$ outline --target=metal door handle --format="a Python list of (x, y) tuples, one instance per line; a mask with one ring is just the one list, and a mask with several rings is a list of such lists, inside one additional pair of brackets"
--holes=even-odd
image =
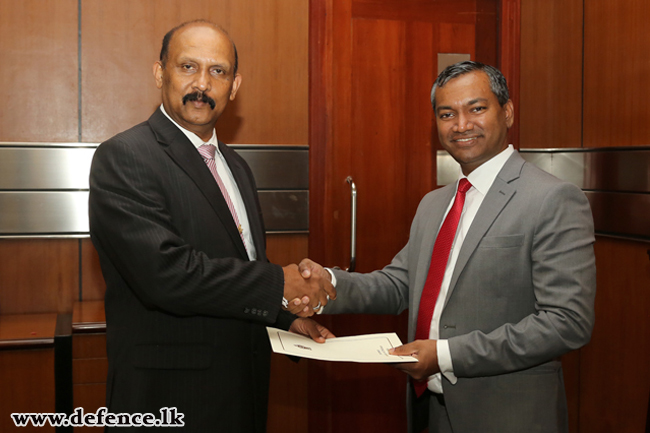
[(351, 244), (350, 266), (345, 270), (349, 272), (354, 272), (356, 265), (356, 232), (357, 226), (356, 222), (357, 216), (357, 189), (352, 177), (348, 176), (346, 180), (350, 186), (351, 190), (351, 239), (350, 246)]

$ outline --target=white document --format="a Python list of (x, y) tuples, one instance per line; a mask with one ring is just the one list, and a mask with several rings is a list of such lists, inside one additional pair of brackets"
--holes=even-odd
[(388, 350), (403, 345), (396, 333), (371, 334), (327, 339), (324, 343), (317, 343), (310, 338), (271, 327), (267, 328), (273, 352), (307, 358), (328, 361), (343, 361), (365, 363), (389, 363), (418, 362), (417, 358), (409, 356), (397, 356), (388, 354)]

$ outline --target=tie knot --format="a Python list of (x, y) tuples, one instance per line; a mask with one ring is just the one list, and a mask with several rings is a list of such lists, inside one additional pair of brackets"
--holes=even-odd
[(467, 178), (463, 178), (459, 181), (458, 192), (465, 194), (472, 186), (472, 185)]
[(198, 150), (202, 157), (207, 160), (213, 160), (215, 156), (216, 148), (216, 147), (210, 144), (206, 144), (199, 146)]

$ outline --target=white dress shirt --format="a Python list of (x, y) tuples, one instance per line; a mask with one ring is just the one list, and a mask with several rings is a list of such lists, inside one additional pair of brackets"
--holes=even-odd
[(171, 118), (166, 112), (162, 104), (160, 107), (163, 114), (186, 135), (191, 142), (197, 149), (204, 144), (209, 144), (215, 146), (216, 150), (215, 155), (215, 160), (217, 172), (223, 183), (228, 193), (233, 204), (242, 229), (242, 234), (246, 251), (250, 260), (255, 260), (257, 256), (244, 203), (234, 178), (225, 159), (219, 149), (216, 130), (213, 130), (213, 134), (209, 141), (205, 142), (196, 134), (182, 127)]
[[(448, 340), (439, 340), (439, 324), (452, 275), (462, 246), (466, 235), (487, 193), (491, 187), (496, 177), (514, 151), (513, 145), (509, 145), (506, 149), (472, 171), (467, 178), (473, 186), (467, 191), (465, 201), (443, 279), (438, 299), (432, 317), (429, 339), (438, 340), (437, 345), (438, 362), (441, 372), (429, 377), (428, 384), (428, 389), (437, 393), (443, 393), (441, 373), (454, 385), (458, 379), (454, 375)], [(445, 215), (450, 211), (453, 201), (453, 197), (447, 208)], [(465, 177), (461, 171), (459, 175), (459, 180)], [(456, 182), (456, 191), (459, 186)]]

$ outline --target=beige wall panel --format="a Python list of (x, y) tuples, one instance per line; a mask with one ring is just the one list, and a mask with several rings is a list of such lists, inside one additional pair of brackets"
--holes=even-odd
[(308, 4), (306, 0), (270, 0), (251, 2), (220, 0), (167, 0), (163, 1), (127, 0), (85, 0), (82, 4), (82, 135), (84, 142), (99, 142), (148, 118), (160, 101), (160, 96), (153, 79), (152, 66), (158, 57), (162, 38), (169, 29), (184, 21), (200, 18), (211, 20), (224, 26), (237, 44), (243, 83), (236, 100), (226, 111), (217, 126), (219, 138), (229, 143), (262, 144), (306, 144), (308, 125), (307, 113), (308, 93)]
[(584, 147), (633, 146), (650, 144), (650, 85), (650, 32), (648, 32), (648, 17), (650, 13), (650, 2), (646, 0), (591, 0), (585, 3), (584, 92)]
[(569, 148), (581, 147), (582, 137), (582, 0), (521, 0), (521, 52), (519, 121), (520, 131), (520, 148)]
[(58, 142), (77, 141), (78, 133), (77, 88), (78, 72), (77, 0), (0, 0), (0, 101), (0, 141), (53, 141)]
[(73, 300), (78, 293), (79, 282), (79, 273), (78, 266), (79, 256), (78, 239), (70, 239), (28, 240), (22, 239), (0, 239), (0, 314), (13, 314), (59, 312), (71, 312)]

